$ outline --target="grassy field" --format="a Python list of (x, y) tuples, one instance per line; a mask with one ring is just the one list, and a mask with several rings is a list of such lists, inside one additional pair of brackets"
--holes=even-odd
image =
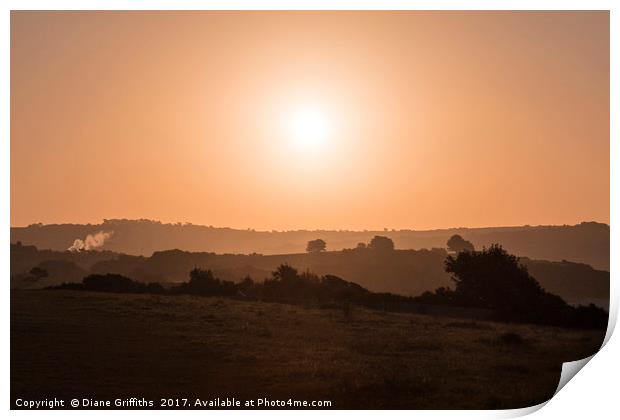
[(525, 407), (545, 401), (553, 395), (559, 380), (562, 362), (579, 359), (593, 354), (601, 345), (604, 332), (572, 330), (549, 327), (504, 324), (438, 317), (373, 311), (359, 308), (326, 309), (201, 297), (130, 295), (61, 291), (19, 291), (11, 290), (11, 389), (12, 405), (16, 398), (148, 398), (212, 398), (330, 400), (333, 408), (476, 409)]

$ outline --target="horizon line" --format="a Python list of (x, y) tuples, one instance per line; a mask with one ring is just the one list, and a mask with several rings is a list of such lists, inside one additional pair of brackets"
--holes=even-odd
[(610, 223), (593, 220), (584, 220), (570, 224), (566, 223), (558, 224), (518, 224), (512, 225), (458, 226), (414, 229), (416, 228), (389, 228), (385, 227), (380, 229), (362, 228), (363, 229), (340, 228), (313, 228), (271, 229), (264, 229), (209, 225), (190, 222), (166, 222), (158, 220), (145, 218), (130, 219), (126, 218), (115, 218), (105, 219), (98, 223), (89, 222), (85, 223), (63, 222), (46, 223), (38, 222), (23, 226), (15, 226), (11, 225), (9, 229), (23, 229), (36, 226), (69, 225), (79, 225), (83, 226), (92, 225), (96, 226), (105, 224), (109, 222), (138, 222), (160, 224), (160, 225), (191, 226), (215, 229), (223, 229), (242, 231), (250, 231), (258, 233), (314, 232), (404, 232), (409, 231), (420, 232), (450, 230), (485, 229), (535, 228), (538, 227), (573, 227), (585, 224), (600, 224), (609, 227)]

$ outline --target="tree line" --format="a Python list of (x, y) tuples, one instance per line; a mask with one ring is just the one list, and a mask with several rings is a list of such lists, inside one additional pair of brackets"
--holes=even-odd
[[(454, 288), (442, 287), (415, 297), (410, 297), (386, 293), (374, 293), (357, 284), (332, 275), (319, 276), (308, 271), (302, 272), (287, 264), (282, 264), (262, 282), (257, 282), (247, 276), (239, 282), (221, 280), (210, 270), (196, 267), (190, 272), (188, 281), (166, 288), (158, 283), (142, 283), (118, 274), (95, 274), (85, 277), (81, 283), (65, 283), (53, 288), (122, 293), (145, 293), (179, 295), (218, 296), (259, 301), (326, 306), (335, 305), (357, 305), (375, 309), (417, 312), (422, 305), (445, 306), (485, 309), (491, 314), (490, 319), (498, 321), (542, 324), (586, 328), (606, 328), (608, 316), (606, 311), (593, 305), (573, 307), (569, 305), (559, 296), (546, 292), (519, 261), (518, 257), (510, 254), (498, 244), (477, 252), (470, 243), (460, 238), (451, 238), (448, 245), (452, 253), (445, 259), (445, 270), (450, 273)], [(373, 249), (390, 250), (394, 246), (380, 237), (375, 242), (371, 241)]]

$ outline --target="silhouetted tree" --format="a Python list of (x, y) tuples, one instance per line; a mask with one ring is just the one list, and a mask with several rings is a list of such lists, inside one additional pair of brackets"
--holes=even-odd
[(379, 251), (390, 251), (394, 250), (394, 242), (390, 238), (383, 236), (375, 236), (368, 245), (368, 248)]
[(526, 268), (520, 264), (517, 257), (508, 253), (499, 245), (493, 245), (489, 248), (478, 252), (461, 252), (456, 257), (448, 256), (446, 260), (446, 272), (453, 274), (452, 279), (455, 283), (457, 295), (465, 301), (475, 306), (491, 308), (495, 309), (519, 299), (525, 295), (529, 297), (539, 294), (542, 290), (537, 281), (530, 276)]
[(211, 295), (232, 295), (236, 294), (236, 288), (234, 283), (229, 281), (223, 281), (215, 277), (211, 270), (205, 270), (198, 268), (194, 268), (190, 273), (190, 281), (187, 283), (181, 286), (182, 287), (179, 291), (192, 294)]
[(237, 289), (240, 296), (247, 298), (247, 297), (251, 297), (254, 291), (255, 287), (255, 283), (253, 279), (248, 275), (241, 280), (241, 282), (237, 284)]
[(359, 242), (356, 247), (356, 249), (366, 249), (367, 247), (365, 243), (363, 242)]
[(448, 250), (452, 252), (458, 253), (464, 251), (471, 252), (475, 250), (474, 246), (471, 242), (466, 240), (459, 235), (455, 233), (447, 242)]
[(308, 241), (306, 249), (307, 252), (312, 252), (310, 253), (325, 251), (326, 247), (326, 243), (324, 240), (320, 239), (316, 239), (314, 240)]
[(506, 252), (500, 245), (495, 244), (490, 247), (481, 251), (461, 252), (456, 256), (448, 256), (446, 260), (446, 271), (453, 274), (452, 279), (455, 283), (455, 297), (458, 302), (471, 306), (492, 309), (497, 319), (509, 321), (561, 324), (570, 322), (570, 307), (558, 296), (547, 293), (529, 273), (526, 267), (519, 263), (519, 258)]
[(239, 286), (240, 289), (246, 289), (250, 288), (254, 286), (254, 280), (248, 275), (241, 280), (241, 281), (238, 286)]
[(299, 279), (299, 274), (297, 270), (291, 266), (285, 263), (280, 265), (276, 270), (277, 271), (272, 272), (273, 278), (276, 281), (289, 282), (293, 282)]
[(190, 279), (188, 283), (190, 287), (197, 290), (200, 289), (206, 290), (213, 287), (217, 284), (217, 281), (211, 270), (204, 270), (196, 267), (190, 271)]

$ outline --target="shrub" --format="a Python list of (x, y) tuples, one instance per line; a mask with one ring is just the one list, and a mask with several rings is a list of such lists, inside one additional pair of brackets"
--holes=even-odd
[(81, 283), (66, 283), (51, 288), (62, 289), (105, 292), (118, 293), (152, 293), (156, 294), (165, 292), (165, 289), (158, 283), (142, 283), (134, 281), (124, 276), (117, 274), (92, 274), (84, 278)]

